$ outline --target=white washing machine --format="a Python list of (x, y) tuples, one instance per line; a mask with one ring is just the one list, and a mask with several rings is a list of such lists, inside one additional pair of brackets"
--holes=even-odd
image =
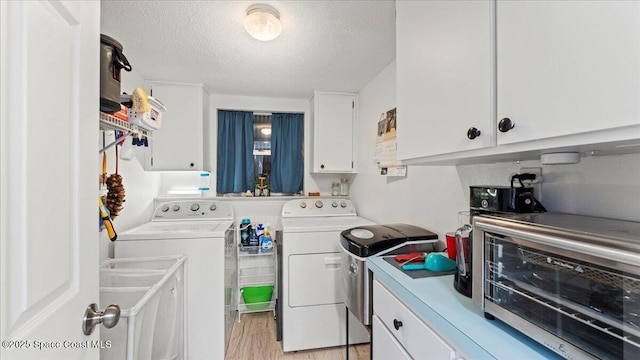
[(211, 200), (196, 200), (166, 201), (156, 201), (157, 206), (150, 222), (119, 234), (114, 244), (115, 258), (182, 254), (187, 255), (186, 268), (186, 337), (188, 360), (224, 359), (224, 352), (235, 317), (235, 299), (233, 299), (236, 277), (236, 258), (235, 231), (233, 209), (229, 203)]
[[(284, 352), (346, 345), (346, 309), (341, 288), (342, 271), (341, 266), (340, 232), (356, 226), (370, 225), (374, 223), (358, 216), (352, 202), (347, 199), (317, 198), (296, 199), (285, 203), (282, 212), (282, 277), (281, 281), (282, 297), (282, 343)], [(349, 312), (349, 345), (370, 342), (369, 331)]]

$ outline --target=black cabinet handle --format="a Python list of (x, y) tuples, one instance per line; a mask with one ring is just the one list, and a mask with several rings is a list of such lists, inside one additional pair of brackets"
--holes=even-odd
[(196, 165), (194, 163), (190, 163), (190, 167), (194, 167)]
[(467, 135), (468, 139), (470, 139), (472, 140), (481, 135), (481, 131), (474, 127), (472, 127), (468, 129)]
[(504, 133), (514, 128), (515, 124), (516, 123), (512, 122), (509, 118), (504, 118), (499, 121), (498, 128), (499, 131)]
[(393, 322), (394, 323), (394, 327), (396, 330), (400, 330), (398, 329), (403, 326), (403, 325), (402, 321), (400, 321), (396, 319), (395, 318)]
[(321, 164), (320, 168), (323, 169), (325, 168), (325, 165), (323, 164)]

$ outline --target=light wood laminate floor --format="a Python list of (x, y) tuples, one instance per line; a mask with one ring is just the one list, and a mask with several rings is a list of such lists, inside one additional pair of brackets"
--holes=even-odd
[[(225, 360), (276, 360), (280, 359), (295, 360), (340, 360), (346, 358), (345, 347), (340, 347), (284, 353), (280, 342), (275, 340), (276, 322), (273, 316), (273, 312), (263, 312), (257, 313), (243, 314), (241, 323), (236, 320), (226, 352)], [(368, 343), (360, 345), (350, 346), (349, 360), (370, 360), (370, 347)]]

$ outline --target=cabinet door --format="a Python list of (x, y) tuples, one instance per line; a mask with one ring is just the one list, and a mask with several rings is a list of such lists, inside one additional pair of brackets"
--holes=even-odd
[(356, 98), (355, 94), (331, 93), (318, 93), (314, 95), (313, 105), (314, 109), (313, 119), (314, 123), (314, 149), (313, 164), (314, 172), (337, 173), (352, 173), (356, 171), (354, 162), (355, 156), (355, 149), (354, 130), (356, 115)]
[(575, 134), (640, 124), (640, 1), (497, 1), (497, 119), (510, 118), (516, 126), (506, 133), (498, 133), (498, 144), (503, 144)]
[(372, 332), (371, 355), (373, 360), (382, 360), (393, 359), (397, 360), (406, 359), (412, 359), (402, 346), (393, 336), (378, 317), (375, 314), (372, 318)]
[[(492, 101), (493, 91), (493, 33), (494, 1), (408, 1), (396, 2), (397, 98), (398, 133), (397, 157), (402, 160), (488, 147), (495, 144)], [(466, 137), (470, 128), (477, 128), (481, 134), (474, 139)]]
[(153, 82), (149, 82), (147, 87), (154, 97), (163, 103), (166, 109), (162, 117), (161, 128), (153, 132), (153, 137), (150, 141), (150, 156), (146, 165), (146, 170), (203, 170), (202, 132), (204, 91), (201, 84), (188, 84)]
[(437, 359), (452, 359), (455, 355), (455, 350), (437, 334), (435, 330), (418, 317), (408, 308), (404, 304), (398, 297), (385, 287), (376, 279), (373, 283), (373, 299), (374, 312), (386, 328), (390, 329), (392, 335), (407, 351), (411, 355), (416, 358), (423, 356), (425, 349), (428, 349), (430, 358)]

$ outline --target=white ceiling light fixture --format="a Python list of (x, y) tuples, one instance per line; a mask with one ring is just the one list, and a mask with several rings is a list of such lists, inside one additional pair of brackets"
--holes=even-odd
[(272, 131), (270, 127), (265, 127), (267, 128), (263, 128), (260, 130), (263, 135), (271, 135)]
[(282, 26), (279, 12), (271, 6), (264, 4), (255, 4), (247, 7), (247, 15), (244, 21), (245, 28), (250, 35), (256, 39), (263, 41), (269, 41), (278, 37), (282, 31)]

